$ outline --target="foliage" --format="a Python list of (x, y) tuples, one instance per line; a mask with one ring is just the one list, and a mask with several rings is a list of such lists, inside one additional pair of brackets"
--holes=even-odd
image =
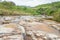
[(16, 14), (17, 15), (23, 15), (21, 14), (26, 15), (34, 15), (36, 13), (34, 9), (30, 7), (22, 6), (16, 6), (15, 3), (11, 2), (10, 2), (2, 1), (4, 2), (0, 2), (0, 14), (5, 15), (5, 14), (8, 15), (8, 14), (11, 15), (12, 13), (12, 15)]
[(22, 6), (18, 6), (14, 4), (16, 3), (10, 2), (2, 1), (4, 2), (0, 2), (0, 15), (44, 15), (53, 16), (54, 17), (53, 20), (60, 21), (60, 2), (55, 2), (46, 4), (35, 6), (37, 7), (32, 7)]
[(60, 9), (58, 10), (56, 10), (58, 11), (54, 13), (53, 18), (54, 16), (53, 20), (60, 22)]
[(48, 15), (49, 16), (53, 16), (54, 18), (52, 19), (60, 22), (60, 2), (52, 2), (54, 3), (45, 4), (37, 6), (35, 8), (38, 14)]

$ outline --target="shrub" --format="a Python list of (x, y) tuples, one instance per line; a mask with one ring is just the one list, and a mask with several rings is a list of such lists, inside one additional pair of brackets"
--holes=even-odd
[(53, 20), (55, 20), (59, 22), (60, 22), (60, 11), (59, 11), (55, 13), (54, 12), (53, 18), (54, 16)]

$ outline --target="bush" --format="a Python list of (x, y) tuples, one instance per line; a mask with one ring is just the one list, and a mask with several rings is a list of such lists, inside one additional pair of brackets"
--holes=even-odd
[(55, 13), (54, 12), (53, 18), (54, 16), (53, 20), (60, 22), (60, 11), (59, 11)]

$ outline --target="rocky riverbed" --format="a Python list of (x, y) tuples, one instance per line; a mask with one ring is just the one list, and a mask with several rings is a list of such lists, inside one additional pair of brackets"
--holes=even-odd
[(0, 16), (0, 40), (60, 40), (60, 23), (58, 23), (54, 21), (45, 19), (45, 17), (41, 16)]

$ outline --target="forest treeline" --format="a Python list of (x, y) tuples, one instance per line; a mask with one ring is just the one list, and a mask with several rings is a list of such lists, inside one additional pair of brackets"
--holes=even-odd
[(23, 6), (17, 6), (14, 2), (10, 2), (2, 1), (4, 2), (0, 2), (0, 15), (44, 15), (53, 16), (54, 17), (53, 20), (55, 20), (59, 22), (60, 22), (60, 2), (56, 2), (45, 4), (39, 5), (35, 7)]

